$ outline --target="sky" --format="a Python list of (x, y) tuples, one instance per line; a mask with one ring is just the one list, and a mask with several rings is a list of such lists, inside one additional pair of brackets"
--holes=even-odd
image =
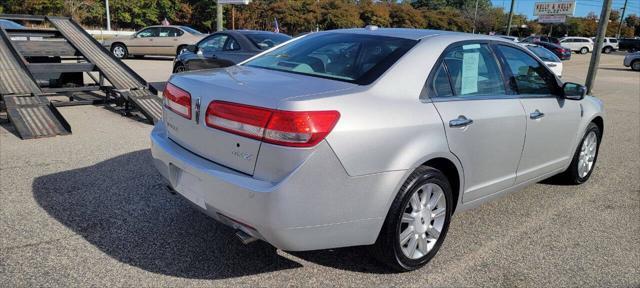
[[(599, 17), (604, 0), (576, 0), (576, 8), (574, 16), (585, 16), (591, 12), (594, 12)], [(514, 9), (516, 13), (526, 15), (528, 19), (537, 18), (533, 15), (534, 7), (534, 3), (539, 2), (554, 2), (547, 0), (516, 0)], [(625, 17), (631, 14), (635, 14), (640, 16), (640, 1), (636, 0), (628, 0), (627, 6), (627, 10), (625, 13)], [(509, 11), (511, 3), (511, 0), (491, 0), (495, 7), (504, 7), (505, 11)], [(625, 2), (625, 0), (613, 0), (612, 10), (617, 10), (621, 12)]]

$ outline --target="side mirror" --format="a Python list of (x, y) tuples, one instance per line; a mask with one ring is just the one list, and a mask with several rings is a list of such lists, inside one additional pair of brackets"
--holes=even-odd
[(570, 82), (566, 82), (565, 84), (564, 82), (562, 89), (564, 98), (566, 99), (575, 100), (582, 100), (586, 96), (587, 90), (585, 86), (575, 83)]
[(192, 53), (197, 53), (198, 49), (199, 48), (195, 45), (189, 45), (186, 47), (187, 51), (188, 51)]

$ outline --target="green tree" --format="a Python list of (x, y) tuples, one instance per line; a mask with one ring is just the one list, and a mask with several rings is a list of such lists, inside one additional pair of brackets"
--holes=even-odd
[(389, 27), (391, 23), (389, 4), (377, 2), (375, 3), (371, 0), (363, 0), (359, 2), (360, 14), (360, 18), (364, 23), (364, 25), (375, 25), (383, 27)]
[(320, 15), (319, 25), (321, 29), (326, 30), (344, 28), (363, 27), (363, 22), (360, 18), (360, 11), (353, 0), (327, 0), (320, 3)]
[(424, 18), (422, 13), (409, 4), (405, 3), (399, 4), (392, 4), (390, 8), (391, 27), (410, 28), (423, 28), (426, 26), (426, 22)]

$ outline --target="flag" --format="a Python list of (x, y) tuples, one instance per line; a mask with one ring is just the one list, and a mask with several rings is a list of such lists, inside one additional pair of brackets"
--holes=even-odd
[(165, 16), (164, 20), (161, 21), (161, 25), (165, 26), (169, 26), (170, 24), (170, 23), (166, 18)]
[(276, 17), (274, 17), (274, 32), (276, 33), (280, 33), (280, 31), (278, 21)]

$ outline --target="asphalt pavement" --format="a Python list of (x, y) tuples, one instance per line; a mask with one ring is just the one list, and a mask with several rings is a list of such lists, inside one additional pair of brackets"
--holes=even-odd
[[(598, 163), (589, 182), (580, 186), (562, 186), (540, 183), (469, 211), (454, 216), (446, 241), (437, 256), (425, 268), (409, 273), (389, 273), (361, 247), (291, 253), (277, 250), (262, 242), (244, 246), (236, 239), (231, 230), (196, 211), (180, 197), (168, 193), (160, 176), (152, 166), (149, 145), (151, 126), (98, 106), (67, 107), (59, 109), (74, 130), (71, 136), (21, 141), (6, 120), (0, 120), (0, 287), (49, 286), (173, 286), (221, 286), (280, 287), (284, 286), (423, 287), (501, 286), (506, 287), (640, 287), (640, 74), (622, 66), (622, 55), (603, 55), (594, 92), (605, 104), (607, 116)], [(171, 59), (152, 58), (125, 61), (148, 81), (162, 83), (170, 75)], [(575, 55), (565, 65), (564, 80), (584, 83), (589, 55)]]

